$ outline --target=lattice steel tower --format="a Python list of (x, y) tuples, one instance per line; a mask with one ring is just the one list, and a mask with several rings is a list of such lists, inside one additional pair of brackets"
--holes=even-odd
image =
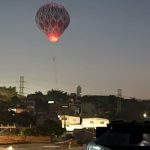
[(25, 80), (24, 82), (24, 76), (20, 76), (20, 83), (19, 90), (20, 88), (19, 93), (22, 97), (24, 94), (24, 84)]

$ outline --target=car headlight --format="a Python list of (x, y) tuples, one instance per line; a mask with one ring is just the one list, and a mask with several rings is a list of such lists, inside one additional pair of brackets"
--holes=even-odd
[(96, 145), (95, 143), (89, 143), (86, 148), (86, 150), (111, 150), (111, 149), (104, 147), (100, 145)]

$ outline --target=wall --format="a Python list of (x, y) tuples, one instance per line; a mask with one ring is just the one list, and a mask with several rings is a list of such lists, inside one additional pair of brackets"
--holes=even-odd
[(25, 142), (32, 143), (47, 143), (51, 142), (50, 137), (48, 136), (11, 136), (7, 135), (9, 136), (5, 135), (7, 136), (0, 136), (0, 144), (6, 144), (21, 143), (27, 143)]

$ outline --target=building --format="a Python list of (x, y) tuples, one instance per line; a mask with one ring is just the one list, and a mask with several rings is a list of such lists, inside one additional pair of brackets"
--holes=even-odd
[(13, 111), (18, 114), (20, 113), (27, 112), (29, 111), (25, 108), (17, 107), (15, 108), (9, 108), (8, 111)]
[(61, 121), (62, 125), (62, 128), (69, 127), (67, 126), (74, 125), (80, 125), (80, 121), (81, 123), (80, 118), (80, 117), (73, 116), (65, 115), (60, 115), (58, 116)]
[(92, 117), (94, 118), (90, 117), (92, 118), (82, 118), (73, 116), (65, 115), (61, 115), (63, 116), (59, 116), (59, 120), (60, 119), (62, 124), (62, 128), (66, 128), (67, 131), (72, 131), (76, 129), (93, 129), (93, 128), (95, 129), (97, 127), (106, 127), (107, 125), (108, 123), (109, 125), (109, 120), (104, 118)]
[(77, 105), (70, 105), (70, 109), (74, 116), (75, 115), (80, 115), (81, 113), (81, 106), (76, 104)]
[(83, 118), (82, 120), (82, 124), (83, 128), (91, 128), (102, 127), (106, 127), (107, 125), (108, 123), (109, 125), (109, 120), (104, 118), (101, 118), (96, 117), (92, 118)]

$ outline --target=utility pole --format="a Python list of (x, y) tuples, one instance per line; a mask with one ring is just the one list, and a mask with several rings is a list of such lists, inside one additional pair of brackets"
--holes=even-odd
[(22, 97), (23, 95), (24, 97), (24, 85), (25, 81), (24, 80), (24, 76), (20, 76), (20, 82), (19, 80), (20, 83), (19, 90), (20, 88), (19, 93)]

